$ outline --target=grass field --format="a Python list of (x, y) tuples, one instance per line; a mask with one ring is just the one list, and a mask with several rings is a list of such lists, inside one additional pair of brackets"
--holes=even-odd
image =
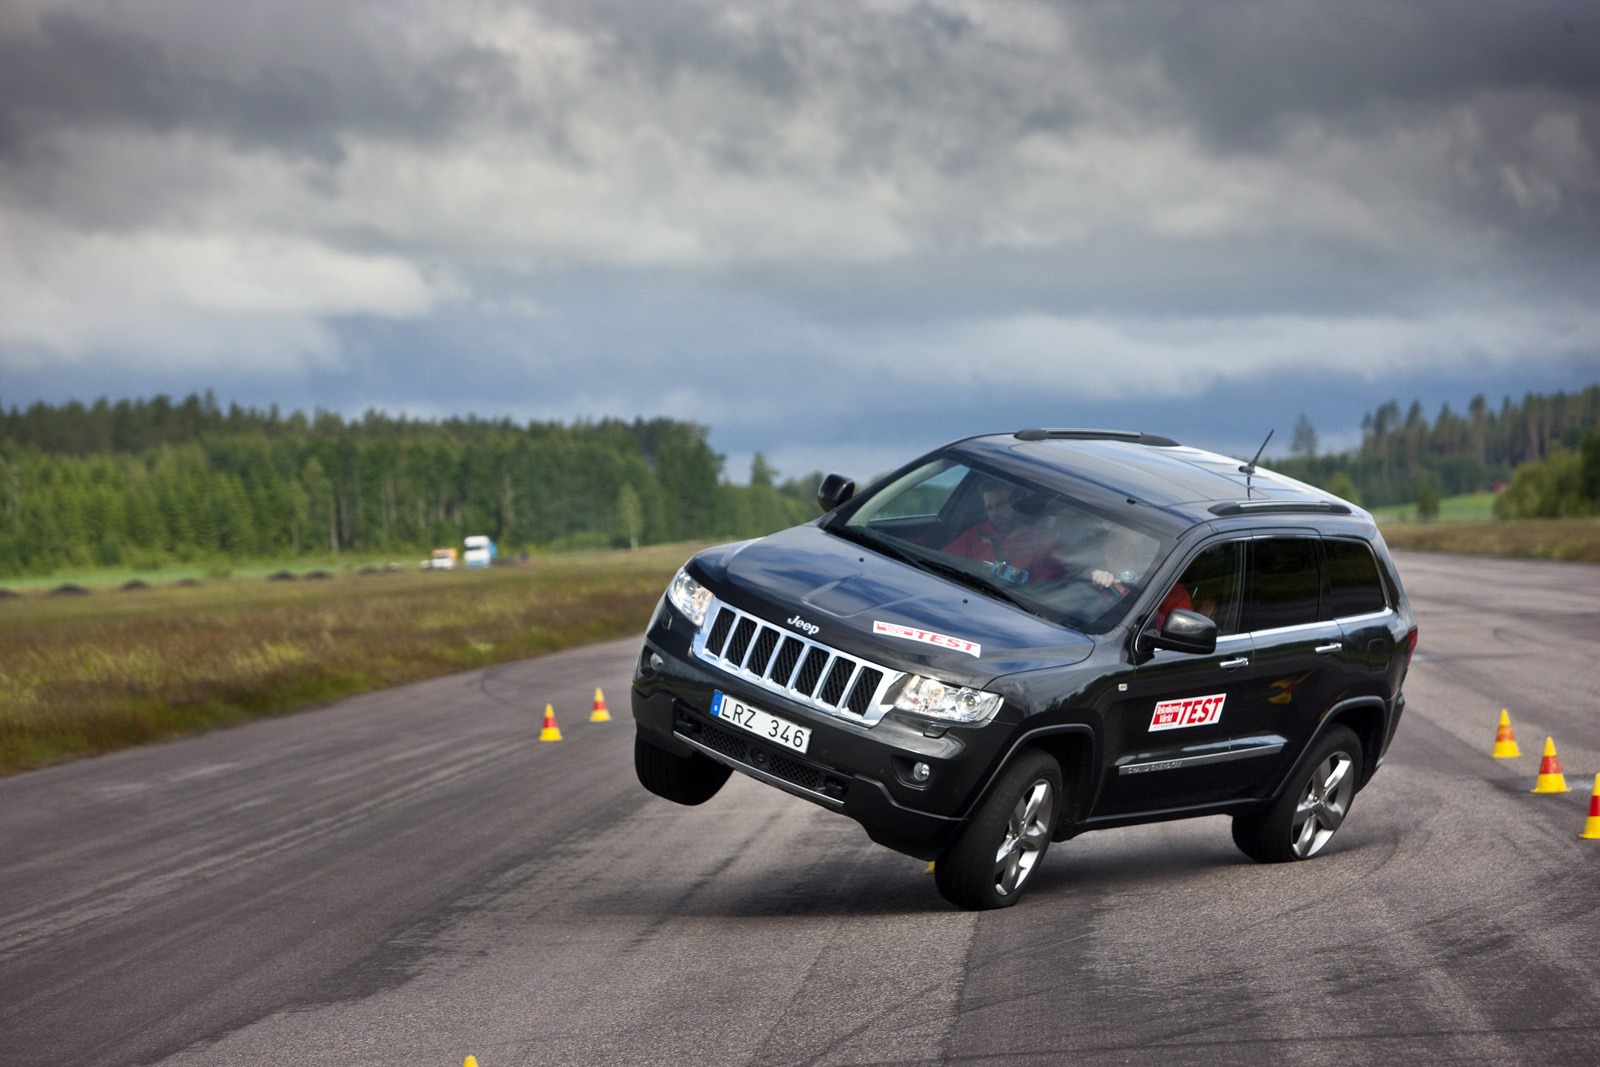
[[(1444, 522), (1492, 521), (1495, 494), (1487, 492), (1448, 497), (1440, 500), (1440, 512), (1434, 521)], [(1390, 524), (1418, 522), (1415, 503), (1372, 509), (1373, 516), (1387, 529)]]
[(1600, 518), (1590, 518), (1480, 521), (1385, 523), (1380, 527), (1390, 548), (1465, 554), (1570, 561), (1600, 562)]
[[(676, 545), (629, 552), (552, 555), (520, 565), (480, 571), (422, 572), (416, 568), (321, 571), (325, 578), (269, 581), (262, 574), (179, 584), (175, 573), (127, 591), (121, 575), (58, 576), (46, 587), (0, 598), (0, 774), (329, 702), (353, 694), (642, 631), (656, 601), (693, 546)], [(50, 595), (70, 578), (88, 592)]]
[[(345, 696), (642, 631), (669, 578), (696, 546), (676, 545), (634, 551), (540, 556), (525, 565), (480, 571), (422, 572), (410, 561), (388, 571), (377, 561), (333, 567), (299, 562), (291, 580), (266, 580), (285, 568), (262, 564), (217, 578), (218, 571), (164, 571), (157, 575), (99, 571), (8, 584), (0, 602), (0, 774), (322, 704)], [(1600, 562), (1600, 519), (1485, 521), (1481, 499), (1443, 501), (1441, 521), (1404, 521), (1401, 511), (1380, 520), (1388, 544), (1399, 549)], [(57, 592), (66, 584), (83, 590), (70, 595)]]
[(1391, 506), (1372, 510), (1391, 548), (1464, 554), (1575, 561), (1600, 562), (1600, 517), (1501, 521), (1493, 519), (1494, 494), (1485, 492), (1441, 499), (1439, 517), (1426, 523), (1417, 519), (1415, 504)]

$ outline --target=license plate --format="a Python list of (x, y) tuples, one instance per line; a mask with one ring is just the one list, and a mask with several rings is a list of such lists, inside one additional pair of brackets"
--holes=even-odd
[(757, 708), (717, 691), (713, 696), (710, 710), (713, 716), (776, 744), (803, 753), (807, 751), (811, 737), (811, 730)]

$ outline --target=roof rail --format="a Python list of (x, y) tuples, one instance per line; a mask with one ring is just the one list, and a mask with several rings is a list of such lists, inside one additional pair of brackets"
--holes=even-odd
[(1272, 512), (1342, 514), (1353, 514), (1352, 509), (1348, 505), (1332, 501), (1259, 500), (1250, 501), (1225, 502), (1212, 505), (1208, 510), (1217, 516)]
[(1091, 440), (1095, 439), (1118, 440), (1158, 447), (1176, 447), (1178, 442), (1164, 436), (1133, 431), (1080, 428), (1033, 428), (1015, 431), (1014, 438), (1024, 441), (1034, 441), (1056, 439)]

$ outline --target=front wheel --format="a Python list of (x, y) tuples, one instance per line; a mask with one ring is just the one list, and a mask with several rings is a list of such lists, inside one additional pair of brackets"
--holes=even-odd
[(957, 839), (935, 864), (935, 881), (940, 894), (957, 906), (979, 911), (1014, 905), (1047, 851), (1061, 809), (1062, 777), (1059, 765), (1046, 753), (1035, 750), (1025, 753), (1008, 768), (981, 803)]
[(636, 732), (634, 757), (637, 777), (646, 789), (656, 795), (682, 805), (692, 806), (704, 803), (717, 793), (730, 776), (730, 768), (698, 753), (681, 757), (656, 745), (645, 738), (641, 732)]
[(1283, 794), (1257, 811), (1233, 817), (1232, 835), (1237, 846), (1254, 860), (1265, 863), (1299, 861), (1315, 856), (1328, 844), (1345, 819), (1356, 792), (1362, 757), (1361, 745), (1355, 733), (1342, 725), (1329, 729), (1298, 764)]

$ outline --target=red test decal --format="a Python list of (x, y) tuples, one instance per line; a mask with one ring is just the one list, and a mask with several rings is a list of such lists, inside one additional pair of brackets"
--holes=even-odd
[(875, 621), (873, 625), (874, 633), (910, 640), (919, 641), (955, 650), (977, 657), (981, 655), (981, 647), (979, 643), (907, 626), (879, 621)]
[(1218, 694), (1207, 696), (1185, 698), (1157, 703), (1149, 728), (1150, 732), (1210, 725), (1220, 722), (1226, 694)]

